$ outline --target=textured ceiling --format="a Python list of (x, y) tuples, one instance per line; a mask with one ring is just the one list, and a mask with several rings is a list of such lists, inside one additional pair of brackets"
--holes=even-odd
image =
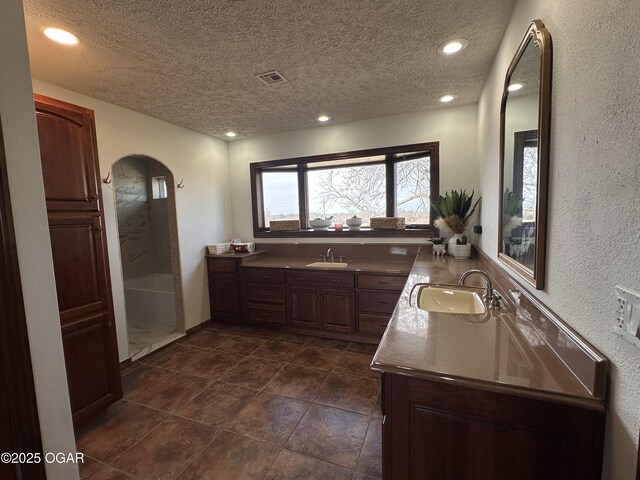
[[(265, 0), (24, 0), (32, 71), (35, 78), (201, 132), (219, 137), (230, 128), (245, 137), (318, 126), (317, 115), (327, 112), (336, 123), (444, 107), (436, 100), (446, 92), (459, 95), (453, 104), (476, 102), (513, 9), (514, 0)], [(65, 27), (80, 36), (80, 45), (68, 48), (49, 41), (40, 33), (43, 26)], [(447, 39), (465, 37), (470, 45), (458, 55), (442, 56), (435, 49)], [(276, 69), (287, 78), (288, 83), (266, 86), (253, 75)]]

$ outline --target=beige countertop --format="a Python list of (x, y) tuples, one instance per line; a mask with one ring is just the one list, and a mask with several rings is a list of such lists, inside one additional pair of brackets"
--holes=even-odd
[[(530, 321), (522, 307), (517, 308), (507, 291), (497, 290), (506, 298), (502, 300), (504, 308), (485, 316), (428, 312), (409, 305), (410, 289), (417, 283), (436, 283), (455, 284), (465, 271), (474, 268), (487, 269), (482, 259), (473, 258), (465, 261), (458, 261), (448, 256), (440, 257), (432, 256), (430, 251), (422, 251), (417, 257), (402, 294), (372, 362), (372, 368), (385, 372), (414, 376), (439, 381), (470, 385), (476, 387), (534, 397), (552, 398), (569, 403), (578, 403), (594, 408), (603, 408), (602, 399), (594, 397), (573, 372), (563, 362), (557, 353), (568, 348), (579, 349), (562, 335), (557, 335), (554, 340), (545, 339)], [(469, 277), (468, 284), (483, 285), (481, 276)], [(581, 355), (583, 351), (572, 351), (572, 355)], [(584, 357), (579, 357), (580, 362), (585, 363)], [(552, 345), (555, 341), (562, 345)]]
[(307, 265), (314, 262), (319, 262), (320, 260), (316, 258), (300, 258), (268, 257), (255, 260), (244, 266), (254, 268), (275, 268), (298, 269), (307, 269), (317, 271), (350, 272), (378, 272), (408, 274), (411, 270), (414, 258), (403, 260), (352, 260), (346, 259), (347, 267), (336, 268), (332, 268), (329, 262), (327, 268), (321, 267), (308, 267)]

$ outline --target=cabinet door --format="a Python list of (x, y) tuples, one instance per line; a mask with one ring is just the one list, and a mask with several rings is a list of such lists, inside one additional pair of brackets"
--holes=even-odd
[(385, 478), (439, 480), (510, 480), (514, 479), (531, 480), (549, 479), (558, 480), (597, 480), (601, 478), (604, 431), (604, 411), (533, 399), (385, 373), (383, 377), (383, 469)]
[(226, 275), (218, 274), (209, 274), (210, 299), (211, 305), (211, 312), (212, 318), (216, 316), (240, 315), (239, 283), (237, 274)]
[(97, 410), (103, 409), (111, 403), (120, 398), (120, 382), (118, 358), (112, 354), (117, 350), (113, 320), (110, 312), (101, 312), (66, 323), (62, 328), (62, 335), (71, 407), (75, 424), (81, 423)]
[(109, 288), (107, 284), (108, 274), (106, 263), (106, 252), (102, 229), (102, 218), (96, 213), (61, 213), (55, 212), (49, 214), (49, 225), (58, 301), (62, 325), (73, 319), (93, 312), (110, 308)]
[(46, 200), (48, 210), (98, 210), (99, 193), (97, 177), (99, 173), (93, 112), (87, 109), (44, 97), (36, 96), (36, 114)]
[(325, 289), (321, 291), (321, 307), (320, 312), (322, 328), (329, 331), (344, 332), (355, 332), (355, 292), (351, 290), (329, 290)]
[(320, 328), (319, 313), (319, 297), (317, 289), (309, 288), (292, 287), (288, 289), (288, 320), (290, 325), (295, 326), (303, 327)]

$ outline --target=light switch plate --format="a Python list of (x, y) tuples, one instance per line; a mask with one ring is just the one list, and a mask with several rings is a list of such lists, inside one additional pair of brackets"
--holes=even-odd
[(616, 317), (613, 331), (620, 336), (640, 349), (640, 294), (632, 292), (620, 286), (616, 286), (616, 294), (617, 298), (616, 309)]

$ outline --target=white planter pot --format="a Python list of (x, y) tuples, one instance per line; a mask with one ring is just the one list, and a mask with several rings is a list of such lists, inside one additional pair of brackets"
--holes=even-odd
[(461, 245), (456, 244), (452, 245), (450, 243), (449, 248), (449, 253), (454, 256), (455, 260), (465, 260), (470, 258), (471, 250), (471, 244)]

